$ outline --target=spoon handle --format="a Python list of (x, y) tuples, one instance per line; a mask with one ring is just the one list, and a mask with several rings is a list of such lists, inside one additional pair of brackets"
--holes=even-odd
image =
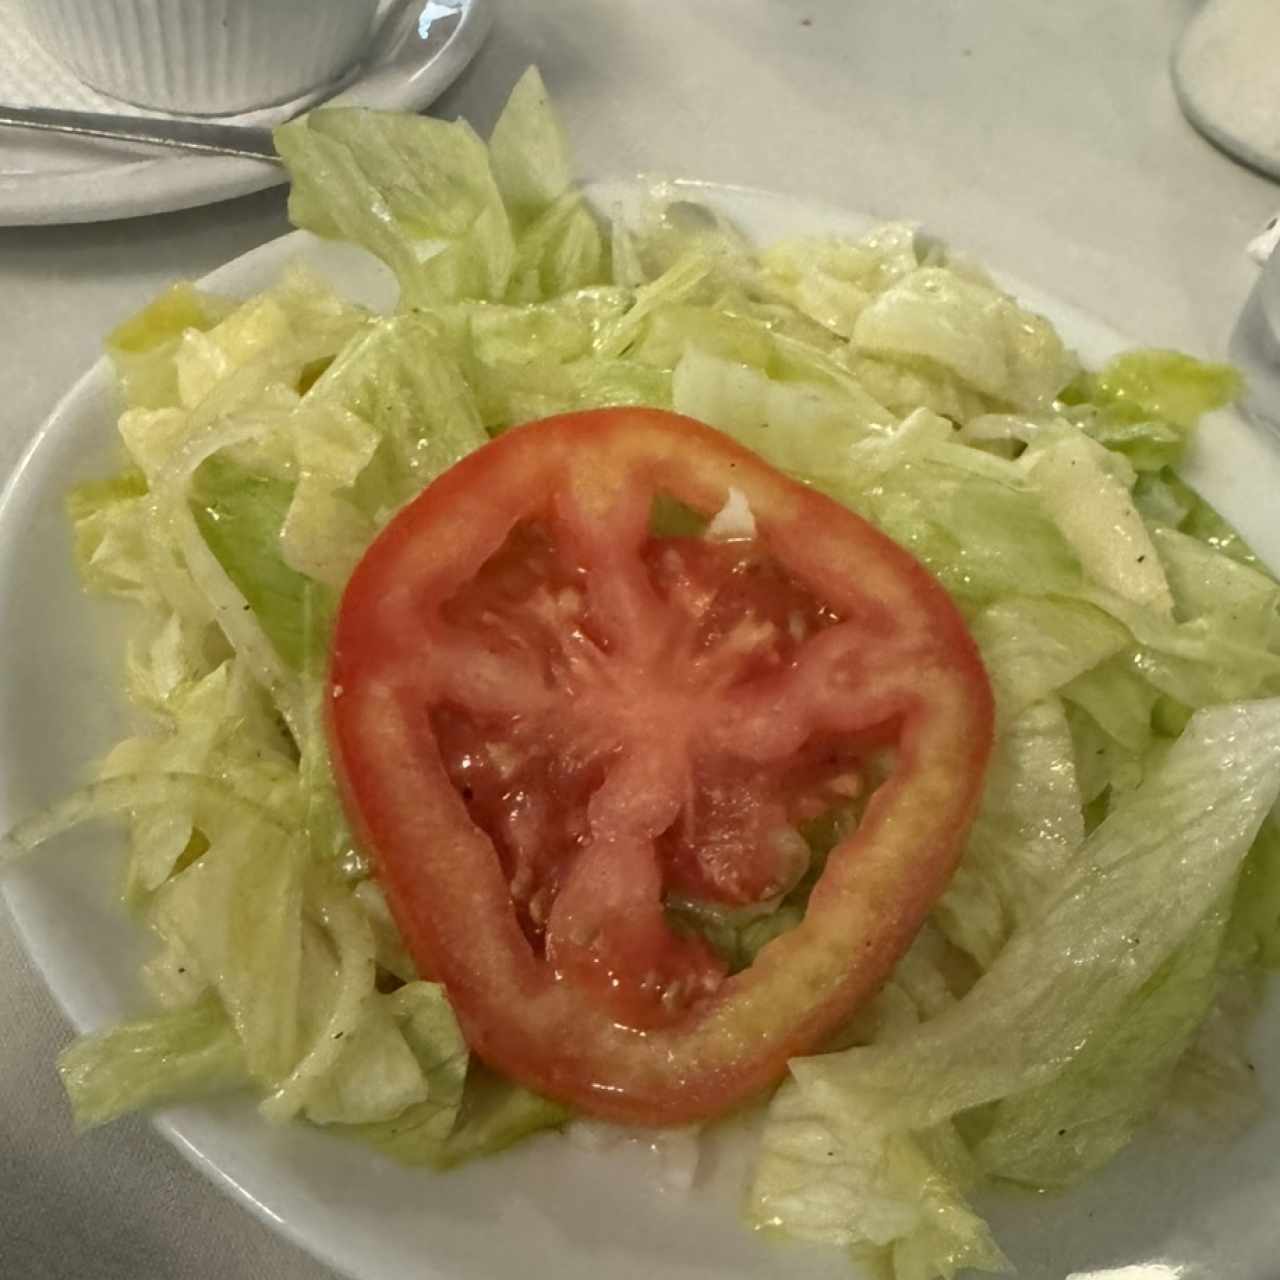
[(152, 144), (209, 154), (230, 155), (278, 163), (270, 132), (267, 128), (223, 124), (208, 122), (0, 105), (0, 127), (17, 127)]

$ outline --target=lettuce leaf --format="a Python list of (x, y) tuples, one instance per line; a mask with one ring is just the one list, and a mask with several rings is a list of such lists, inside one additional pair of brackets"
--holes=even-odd
[(205, 462), (197, 474), (192, 506), (198, 528), (220, 564), (243, 595), (281, 658), (294, 669), (301, 669), (305, 659), (304, 601), (307, 584), (304, 577), (285, 563), (279, 539), (293, 498), (293, 485), (271, 477), (249, 473), (226, 456), (218, 455)]
[(218, 993), (242, 1047), (247, 1070), (254, 1079), (267, 1084), (282, 1078), (295, 1064), (299, 1054), (299, 998), (302, 970), (303, 865), (299, 843), (271, 824), (249, 816), (211, 835), (209, 849), (158, 889), (147, 916), (160, 938), (180, 944), (203, 980)]
[(1029, 410), (1049, 403), (1070, 379), (1076, 367), (1050, 324), (1041, 317), (1032, 314), (992, 286), (940, 266), (924, 266), (891, 285), (862, 310), (853, 326), (852, 343), (861, 352), (894, 359), (922, 360), (938, 366), (994, 402)]
[(1218, 965), (1227, 916), (1222, 908), (1213, 909), (1138, 992), (1095, 1029), (1092, 1042), (1049, 1083), (1003, 1098), (992, 1110), (973, 1154), (986, 1174), (1038, 1188), (1059, 1188), (1070, 1185), (1102, 1165), (1123, 1148), (1160, 1107), (1177, 1067), (1207, 1015), (1217, 990)]
[(517, 81), (490, 136), (488, 151), (495, 182), (512, 221), (525, 226), (554, 205), (574, 185), (574, 172), (564, 127), (552, 108), (545, 84), (537, 67), (529, 67)]
[(78, 1129), (92, 1128), (135, 1110), (171, 1104), (244, 1086), (249, 1081), (240, 1044), (217, 999), (207, 998), (188, 1008), (129, 1022), (78, 1039), (59, 1056), (58, 1067)]
[[(1060, 1087), (1075, 1115), (1092, 1116), (1096, 1093), (1088, 1088), (1087, 1055), (1102, 1053), (1127, 1004), (1166, 985), (1177, 992), (1175, 1017), (1193, 1003), (1203, 967), (1189, 963), (1180, 983), (1178, 955), (1196, 936), (1208, 904), (1229, 896), (1251, 844), (1280, 791), (1280, 702), (1269, 700), (1199, 712), (1160, 763), (1085, 841), (1048, 903), (1021, 928), (962, 999), (918, 1027), (878, 1044), (792, 1063), (797, 1092), (767, 1129), (751, 1202), (756, 1220), (806, 1237), (910, 1251), (922, 1275), (950, 1275), (959, 1256), (967, 1265), (998, 1266), (987, 1239), (955, 1204), (963, 1185), (925, 1148), (938, 1127), (974, 1109), (1067, 1079)], [(771, 1158), (786, 1153), (796, 1110), (828, 1138), (826, 1164), (838, 1168), (845, 1192), (833, 1214), (829, 1178), (794, 1185), (795, 1163)], [(1169, 1054), (1167, 1017), (1152, 1016), (1131, 1060), (1138, 1082), (1160, 1075)], [(1137, 1108), (1131, 1101), (1095, 1132), (1092, 1149), (1126, 1131)], [(1060, 1115), (1061, 1095), (1051, 1094), (1042, 1118)], [(935, 1209), (939, 1193), (951, 1214)], [(1134, 1086), (1144, 1105), (1151, 1093)]]
[(203, 332), (214, 328), (236, 305), (230, 300), (201, 291), (188, 282), (179, 282), (111, 331), (106, 340), (106, 350), (115, 370), (127, 408), (156, 409), (178, 405), (180, 397), (175, 358), (185, 335), (190, 331)]
[(1084, 834), (1081, 797), (1070, 730), (1061, 702), (1052, 696), (1026, 709), (998, 738), (988, 772), (984, 800), (969, 837), (964, 856), (950, 885), (936, 906), (933, 917), (947, 937), (985, 970), (992, 965), (1014, 931), (1030, 926), (1076, 860)]
[(1132, 418), (1154, 418), (1187, 430), (1195, 426), (1202, 416), (1231, 402), (1241, 391), (1240, 373), (1230, 366), (1204, 362), (1177, 351), (1146, 349), (1126, 353), (1115, 358), (1089, 380), (1085, 395), (1102, 404), (1123, 407)]
[(325, 238), (349, 240), (366, 248), (384, 261), (400, 282), (402, 307), (424, 307), (468, 297), (502, 298), (514, 265), (515, 243), (509, 218), (490, 165), (487, 147), (467, 124), (398, 113), (334, 107), (320, 109), (275, 130), (275, 144), (291, 176), (290, 221)]

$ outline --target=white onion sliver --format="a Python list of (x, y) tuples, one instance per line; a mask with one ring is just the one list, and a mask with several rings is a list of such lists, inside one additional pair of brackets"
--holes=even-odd
[(228, 640), (250, 671), (276, 702), (292, 732), (299, 732), (304, 720), (301, 685), (277, 653), (245, 599), (207, 545), (188, 507), (188, 494), (193, 474), (205, 460), (223, 449), (266, 436), (280, 427), (277, 417), (225, 419), (203, 429), (188, 439), (157, 477), (149, 514), (153, 536), (159, 545), (181, 549), (190, 578)]
[(375, 991), (375, 952), (373, 935), (368, 921), (350, 892), (344, 888), (327, 885), (320, 890), (312, 907), (335, 944), (338, 957), (337, 988), (329, 1015), (320, 1029), (311, 1047), (276, 1091), (260, 1104), (259, 1111), (269, 1122), (278, 1123), (289, 1120), (306, 1104), (308, 1092), (316, 1081), (331, 1070), (343, 1048), (343, 1040), (353, 1033), (363, 1017), (365, 1002)]

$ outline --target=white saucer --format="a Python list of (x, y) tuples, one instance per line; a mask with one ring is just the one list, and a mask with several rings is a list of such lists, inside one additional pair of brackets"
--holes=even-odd
[(1171, 70), (1173, 86), (1182, 110), (1194, 127), (1215, 145), (1252, 168), (1280, 179), (1280, 5), (1274, 0), (1208, 0), (1186, 25), (1174, 52)]
[[(267, 162), (166, 152), (150, 147), (22, 130), (0, 132), (0, 226), (45, 225), (113, 220), (192, 207), (241, 195), (285, 182), (284, 169)], [(430, 37), (422, 46), (420, 61), (391, 73), (374, 65), (360, 67), (339, 97), (343, 103), (391, 109), (423, 110), (460, 75), (482, 43), (492, 20), (492, 0), (453, 0), (449, 7), (461, 10), (460, 20), (438, 40)], [(17, 0), (0, 0), (0, 103), (158, 116), (162, 113), (122, 105), (82, 83), (37, 43), (26, 27)], [(224, 119), (229, 123), (268, 125), (289, 118), (308, 106), (315, 95), (265, 110)]]

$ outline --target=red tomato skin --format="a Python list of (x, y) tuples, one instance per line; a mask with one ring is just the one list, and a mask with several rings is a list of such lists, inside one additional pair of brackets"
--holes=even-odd
[[(606, 1119), (640, 1125), (682, 1125), (720, 1115), (778, 1082), (790, 1058), (815, 1051), (889, 977), (951, 875), (978, 804), (993, 734), (992, 694), (976, 648), (953, 601), (914, 558), (849, 510), (776, 472), (759, 458), (701, 423), (656, 410), (620, 409), (565, 415), (514, 429), (447, 471), (390, 523), (357, 568), (341, 601), (331, 669), (330, 731), (335, 767), (358, 840), (367, 851), (418, 969), (444, 983), (470, 1046), (483, 1061), (533, 1089)], [(518, 518), (545, 512), (565, 492), (584, 529), (608, 525), (627, 481), (637, 479), (705, 512), (717, 511), (732, 486), (746, 495), (769, 553), (864, 638), (870, 657), (797, 682), (814, 717), (861, 714), (869, 723), (899, 723), (898, 768), (873, 796), (857, 829), (832, 852), (801, 924), (764, 947), (754, 962), (668, 1026), (625, 1026), (581, 986), (559, 979), (522, 932), (491, 838), (475, 824), (448, 775), (425, 711), (432, 680), (407, 675), (422, 658), (415, 620), (428, 629), (441, 608), (500, 547)], [(627, 539), (592, 549), (610, 574), (601, 615), (619, 644), (646, 626), (646, 597), (627, 598)], [(762, 704), (755, 718), (745, 710), (735, 727), (737, 748), (766, 751), (788, 727), (790, 711)]]

